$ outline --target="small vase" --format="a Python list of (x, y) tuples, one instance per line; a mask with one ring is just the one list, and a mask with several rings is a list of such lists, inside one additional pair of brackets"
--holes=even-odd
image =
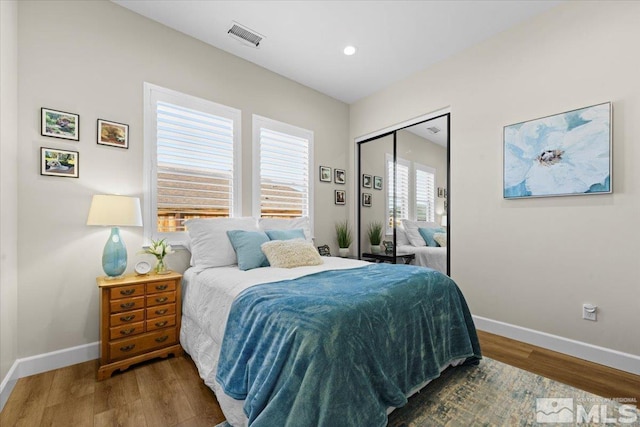
[(381, 250), (381, 249), (380, 245), (371, 245), (371, 253), (374, 254), (380, 254)]
[(158, 261), (155, 267), (155, 273), (158, 274), (165, 274), (169, 273), (169, 270), (167, 268), (166, 264), (164, 263), (164, 259), (158, 259)]
[(348, 257), (350, 252), (349, 248), (339, 248), (339, 256), (342, 257)]

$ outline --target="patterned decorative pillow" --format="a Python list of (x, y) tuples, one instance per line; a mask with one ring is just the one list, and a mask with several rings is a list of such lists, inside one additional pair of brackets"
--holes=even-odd
[(309, 243), (302, 239), (295, 239), (293, 240), (274, 240), (262, 244), (261, 248), (270, 263), (271, 267), (290, 268), (304, 266), (322, 265), (324, 262), (313, 244)]
[(434, 233), (433, 238), (437, 244), (441, 247), (447, 247), (447, 233)]

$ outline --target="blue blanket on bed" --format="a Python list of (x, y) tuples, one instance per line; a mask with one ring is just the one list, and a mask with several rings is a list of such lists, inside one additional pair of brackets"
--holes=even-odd
[(252, 426), (385, 426), (387, 421), (386, 409), (390, 406), (401, 407), (407, 402), (406, 394), (425, 381), (439, 376), (441, 370), (453, 360), (463, 358), (476, 363), (481, 355), (475, 328), (465, 300), (457, 286), (450, 278), (434, 270), (406, 265), (372, 264), (361, 268), (327, 271), (291, 280), (257, 285), (243, 291), (233, 303), (224, 335), (216, 379), (228, 395), (237, 399), (246, 399), (244, 409)]

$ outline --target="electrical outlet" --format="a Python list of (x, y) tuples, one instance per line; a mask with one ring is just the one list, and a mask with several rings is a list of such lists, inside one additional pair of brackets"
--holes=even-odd
[(597, 321), (597, 306), (589, 304), (583, 304), (582, 317), (584, 319), (592, 321)]

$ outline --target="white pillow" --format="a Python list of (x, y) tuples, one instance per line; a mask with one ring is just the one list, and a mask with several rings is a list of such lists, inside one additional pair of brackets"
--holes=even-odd
[(261, 248), (268, 260), (271, 267), (290, 268), (304, 266), (312, 266), (324, 264), (324, 262), (313, 244), (301, 239), (295, 239), (291, 240), (275, 240), (261, 244)]
[(257, 220), (252, 217), (243, 217), (240, 218), (191, 219), (185, 222), (189, 234), (192, 257), (192, 265), (204, 268), (211, 267), (219, 267), (237, 264), (237, 258), (236, 253), (226, 233), (231, 230), (258, 231)]
[(434, 233), (433, 237), (440, 247), (446, 247), (447, 245), (447, 234), (445, 233)]
[(399, 246), (403, 246), (410, 245), (410, 242), (408, 238), (405, 230), (403, 226), (401, 225), (400, 225), (396, 227), (396, 245)]
[(441, 226), (434, 222), (420, 221), (402, 220), (402, 224), (405, 230), (408, 239), (411, 245), (418, 247), (423, 246), (427, 246), (425, 241), (419, 232), (418, 228), (437, 228)]
[(258, 223), (261, 231), (276, 230), (281, 230), (302, 229), (305, 235), (306, 242), (313, 242), (313, 237), (311, 233), (310, 221), (308, 217), (302, 217), (298, 218), (290, 219), (266, 218), (259, 218)]

